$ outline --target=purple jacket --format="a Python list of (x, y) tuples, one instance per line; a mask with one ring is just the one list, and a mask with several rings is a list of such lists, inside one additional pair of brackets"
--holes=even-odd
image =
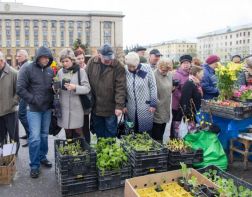
[(190, 73), (186, 72), (180, 68), (177, 70), (176, 71), (173, 76), (174, 77), (172, 78), (180, 81), (180, 85), (175, 90), (172, 95), (172, 109), (174, 110), (178, 110), (181, 96), (181, 91), (185, 83), (189, 78), (189, 74)]

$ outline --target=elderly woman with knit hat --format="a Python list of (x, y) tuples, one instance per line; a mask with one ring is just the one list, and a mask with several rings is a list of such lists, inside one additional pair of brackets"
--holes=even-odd
[[(79, 65), (76, 62), (76, 58), (72, 49), (66, 48), (59, 53), (60, 58), (60, 62), (62, 63), (63, 68), (60, 69), (57, 74), (59, 79), (62, 83), (62, 88), (60, 91), (60, 101), (62, 112), (62, 117), (58, 119), (58, 126), (64, 128), (66, 133), (66, 138), (73, 138), (82, 136), (82, 130), (84, 119), (84, 113), (82, 105), (80, 99), (79, 95), (84, 94), (88, 94), (90, 91), (90, 86), (87, 75), (84, 69), (80, 69)], [(78, 78), (78, 71), (80, 78), (80, 85)]]
[(218, 97), (219, 93), (219, 91), (217, 88), (217, 78), (215, 74), (215, 70), (218, 66), (218, 63), (220, 60), (219, 56), (215, 55), (211, 55), (206, 59), (206, 63), (207, 64), (203, 65), (204, 75), (202, 79), (201, 84), (203, 91), (203, 98), (206, 99), (213, 99), (214, 97)]
[(172, 60), (167, 58), (162, 58), (157, 64), (157, 68), (154, 72), (155, 80), (156, 78), (157, 92), (157, 105), (156, 110), (154, 116), (154, 121), (152, 131), (152, 138), (158, 141), (162, 142), (164, 131), (167, 123), (169, 122), (170, 118), (171, 98), (173, 86), (172, 78), (172, 74), (173, 64)]
[(125, 58), (126, 68), (127, 92), (127, 98), (126, 107), (124, 110), (125, 113), (127, 113), (129, 120), (134, 122), (136, 132), (147, 132), (151, 134), (153, 123), (154, 111), (155, 113), (157, 102), (157, 92), (156, 81), (152, 69), (147, 65), (139, 64), (140, 60), (138, 54), (134, 52), (130, 52)]

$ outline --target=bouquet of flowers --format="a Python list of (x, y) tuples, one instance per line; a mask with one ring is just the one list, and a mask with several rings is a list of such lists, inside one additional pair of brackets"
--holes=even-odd
[(240, 89), (235, 91), (233, 95), (235, 97), (242, 101), (245, 101), (252, 100), (252, 86), (241, 86)]
[(217, 86), (220, 92), (219, 99), (221, 100), (225, 100), (230, 99), (233, 95), (233, 91), (235, 83), (242, 68), (242, 64), (239, 64), (231, 62), (226, 65), (226, 66), (219, 64), (215, 71), (217, 78), (218, 79)]

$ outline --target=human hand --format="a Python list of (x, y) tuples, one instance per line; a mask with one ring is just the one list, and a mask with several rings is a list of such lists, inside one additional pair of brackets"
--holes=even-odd
[(150, 107), (148, 111), (152, 113), (154, 113), (156, 110), (156, 108), (152, 107)]
[(115, 114), (117, 117), (122, 115), (122, 110), (116, 109), (115, 110)]
[(72, 90), (76, 90), (76, 85), (74, 84), (69, 83), (65, 83), (65, 85), (64, 85), (67, 90), (71, 91)]

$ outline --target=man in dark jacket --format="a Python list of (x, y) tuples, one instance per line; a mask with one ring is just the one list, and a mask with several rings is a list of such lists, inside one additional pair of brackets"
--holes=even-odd
[[(25, 131), (26, 135), (25, 135), (19, 138), (23, 139), (27, 139), (29, 135), (29, 129), (27, 117), (27, 105), (23, 99), (20, 99), (19, 106), (18, 115), (19, 119), (23, 126)], [(28, 63), (28, 54), (26, 50), (19, 50), (17, 53), (17, 58), (18, 68), (20, 69), (24, 64)], [(28, 146), (28, 142), (26, 142), (26, 143), (22, 145), (22, 147), (26, 147)]]
[(91, 90), (94, 101), (94, 105), (92, 111), (92, 117), (93, 129), (97, 136), (98, 137), (115, 137), (117, 132), (117, 117), (122, 114), (122, 110), (125, 106), (126, 92), (126, 80), (125, 69), (123, 65), (118, 61), (114, 57), (114, 53), (112, 49), (109, 45), (104, 45), (99, 51), (99, 56), (94, 57), (90, 59), (87, 65), (87, 72), (91, 86)]
[(17, 84), (17, 92), (20, 97), (28, 104), (27, 114), (30, 134), (29, 137), (29, 147), (30, 165), (31, 169), (30, 176), (33, 178), (38, 178), (40, 172), (39, 169), (41, 164), (47, 167), (52, 167), (52, 163), (47, 160), (46, 156), (48, 152), (48, 138), (49, 128), (51, 120), (51, 108), (53, 99), (52, 82), (53, 76), (53, 72), (50, 66), (53, 60), (52, 53), (48, 48), (44, 47), (40, 47), (36, 53), (36, 57), (34, 62), (29, 64), (23, 65), (20, 71)]
[(217, 68), (219, 60), (221, 59), (217, 56), (215, 55), (211, 55), (206, 59), (206, 63), (207, 64), (203, 65), (204, 69), (204, 75), (202, 79), (201, 84), (203, 91), (203, 99), (213, 99), (214, 97), (218, 97), (219, 93), (219, 91), (217, 88), (217, 78), (215, 74), (215, 69)]

